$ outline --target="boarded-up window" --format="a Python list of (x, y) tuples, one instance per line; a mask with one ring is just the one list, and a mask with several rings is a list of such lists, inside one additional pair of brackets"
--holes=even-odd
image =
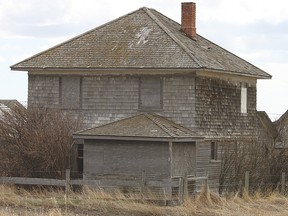
[(173, 143), (172, 146), (172, 167), (173, 165), (172, 171), (172, 175), (175, 176), (184, 176), (185, 174), (190, 175), (195, 175), (196, 171), (196, 149), (194, 141), (193, 143)]
[(160, 77), (141, 77), (140, 80), (140, 89), (139, 94), (140, 92), (139, 99), (139, 108), (143, 110), (158, 110), (162, 108), (162, 83)]
[(77, 109), (81, 107), (81, 78), (79, 77), (61, 77), (60, 82), (60, 86), (61, 90), (60, 93), (61, 93), (60, 97), (61, 107), (65, 109)]
[(247, 113), (247, 88), (243, 83), (241, 86), (241, 113)]

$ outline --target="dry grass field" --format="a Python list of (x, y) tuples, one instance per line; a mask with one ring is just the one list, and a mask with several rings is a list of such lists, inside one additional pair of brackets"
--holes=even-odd
[(193, 215), (210, 216), (223, 216), (234, 215), (232, 216), (255, 215), (267, 216), (273, 215), (278, 216), (288, 215), (288, 198), (276, 193), (264, 194), (257, 193), (252, 196), (245, 195), (241, 197), (235, 195), (224, 198), (212, 193), (208, 194), (208, 197), (203, 194), (192, 200), (187, 200), (182, 206), (161, 206), (154, 204), (136, 201), (132, 197), (126, 196), (120, 193), (105, 193), (102, 191), (95, 192), (87, 189), (81, 193), (73, 193), (66, 199), (62, 191), (29, 191), (13, 187), (4, 186), (0, 186), (0, 216), (16, 216), (20, 215), (31, 216), (50, 216), (77, 215), (81, 216), (88, 215), (103, 215), (118, 216), (122, 215), (133, 216), (142, 216), (147, 215), (158, 216), (162, 215), (173, 216), (188, 216)]

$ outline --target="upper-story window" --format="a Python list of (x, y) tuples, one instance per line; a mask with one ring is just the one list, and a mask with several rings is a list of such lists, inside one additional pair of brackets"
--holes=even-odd
[(245, 114), (246, 112), (247, 114), (247, 86), (244, 84), (242, 84), (241, 87), (241, 113)]
[(160, 77), (146, 76), (148, 77), (144, 76), (140, 78), (139, 91), (139, 109), (144, 110), (158, 110), (162, 109), (162, 83)]
[(64, 76), (60, 78), (60, 98), (61, 108), (66, 109), (76, 109), (81, 108), (81, 79), (80, 77), (76, 77)]

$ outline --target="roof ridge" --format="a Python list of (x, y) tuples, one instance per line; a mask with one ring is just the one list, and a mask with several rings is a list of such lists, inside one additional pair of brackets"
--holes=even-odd
[[(159, 127), (169, 135), (169, 136), (174, 137), (175, 134), (174, 134), (161, 124), (152, 113), (145, 113), (144, 115), (148, 118)], [(154, 117), (156, 118), (152, 118), (152, 116)], [(161, 116), (160, 116), (160, 117), (165, 118)], [(159, 115), (157, 115), (158, 118)], [(169, 121), (168, 118), (167, 120)]]
[[(151, 12), (151, 9), (147, 8), (143, 7), (145, 8), (142, 8), (160, 27), (165, 33), (181, 47), (185, 52), (187, 54), (200, 66), (198, 67), (203, 67), (199, 60), (191, 53), (190, 49), (185, 46), (185, 44), (184, 44), (175, 36), (174, 35), (158, 18)], [(158, 10), (157, 12), (159, 13)]]

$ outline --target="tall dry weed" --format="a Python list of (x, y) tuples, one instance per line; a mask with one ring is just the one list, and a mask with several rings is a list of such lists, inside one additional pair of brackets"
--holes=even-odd
[(264, 194), (260, 191), (251, 195), (247, 193), (240, 196), (236, 194), (225, 197), (222, 197), (210, 191), (203, 190), (194, 198), (187, 198), (182, 205), (174, 206), (161, 206), (139, 199), (139, 195), (122, 193), (120, 190), (110, 191), (100, 189), (96, 190), (89, 188), (85, 188), (82, 193), (71, 193), (69, 197), (65, 197), (63, 191), (42, 190), (40, 191), (36, 190), (30, 191), (13, 187), (0, 185), (0, 216), (36, 215), (44, 216), (81, 215), (128, 215), (141, 216), (145, 215), (160, 216), (164, 215), (171, 216), (211, 215), (220, 216), (228, 215), (239, 216), (245, 215), (250, 216), (259, 215), (264, 216), (273, 215), (277, 216), (288, 215), (288, 210), (286, 207), (288, 204), (288, 198), (278, 193), (269, 193)]

